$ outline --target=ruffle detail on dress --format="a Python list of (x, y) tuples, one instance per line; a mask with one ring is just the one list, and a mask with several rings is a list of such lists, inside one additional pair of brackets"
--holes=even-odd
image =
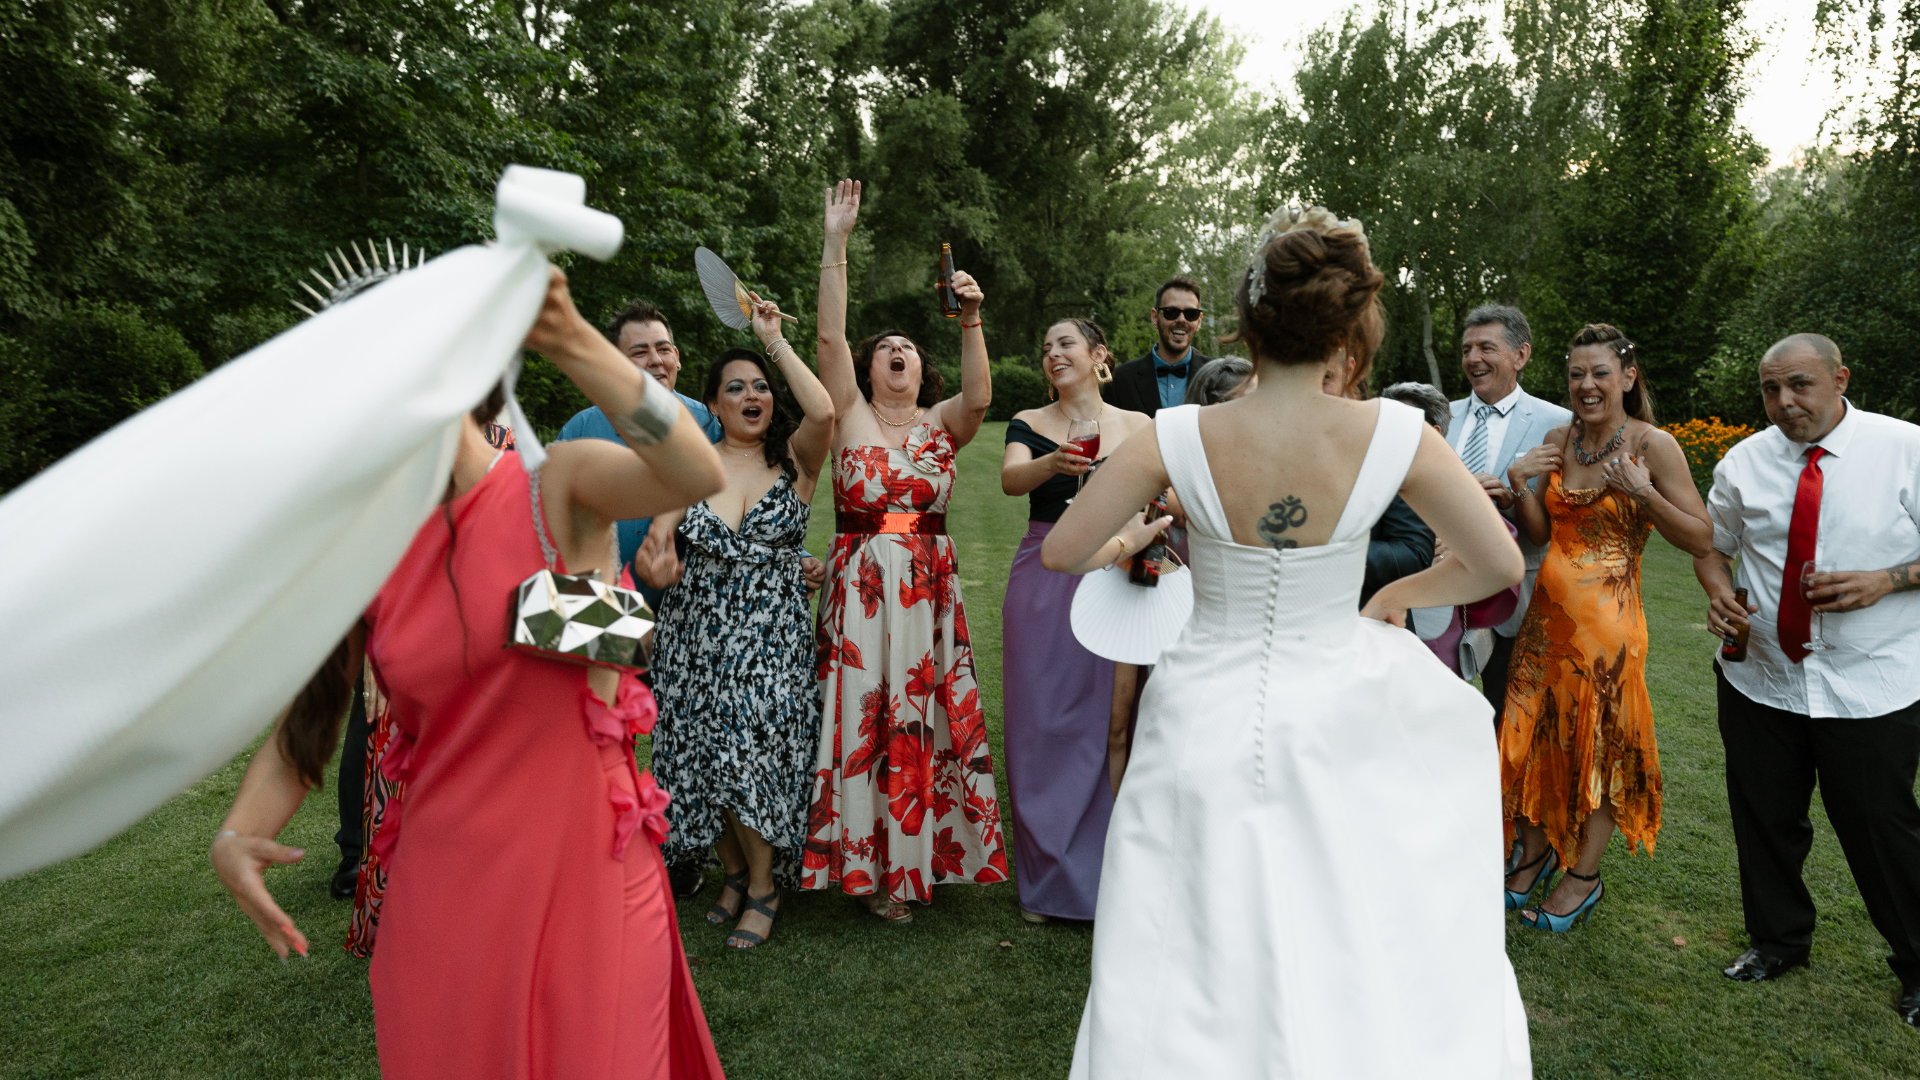
[(664, 813), (671, 801), (669, 793), (659, 786), (650, 772), (638, 773), (637, 792), (621, 782), (617, 774), (609, 779), (609, 801), (615, 813), (615, 826), (612, 853), (615, 860), (623, 860), (635, 829), (642, 830), (650, 843), (657, 847), (667, 838), (671, 827)]
[(631, 741), (634, 736), (652, 732), (659, 712), (652, 692), (631, 673), (622, 671), (613, 706), (606, 705), (583, 681), (581, 692), (582, 710), (590, 736), (597, 747), (617, 749), (620, 761), (609, 766), (608, 796), (615, 818), (612, 856), (623, 861), (635, 828), (643, 828), (656, 846), (666, 838), (668, 828), (664, 812), (670, 798), (649, 773), (638, 773), (633, 761)]
[(589, 732), (596, 745), (612, 745), (637, 735), (651, 733), (658, 715), (657, 705), (651, 691), (630, 672), (621, 672), (614, 705), (608, 707), (584, 682), (581, 689), (583, 709)]
[(760, 499), (746, 510), (738, 529), (727, 526), (704, 501), (691, 506), (678, 531), (692, 546), (717, 559), (731, 563), (752, 565), (797, 562), (803, 555), (807, 515), (804, 510), (797, 515), (774, 515), (774, 522), (785, 527), (770, 535), (766, 515), (755, 514), (768, 506), (779, 506), (783, 499), (799, 500), (792, 490), (792, 480), (783, 473)]
[(640, 777), (640, 789), (638, 795), (639, 826), (653, 845), (659, 845), (665, 842), (670, 830), (670, 823), (665, 813), (671, 801), (670, 794), (658, 785), (651, 772), (641, 772)]
[(957, 451), (951, 436), (944, 429), (922, 424), (910, 432), (902, 447), (908, 457), (910, 466), (917, 472), (929, 476), (942, 476), (953, 469)]

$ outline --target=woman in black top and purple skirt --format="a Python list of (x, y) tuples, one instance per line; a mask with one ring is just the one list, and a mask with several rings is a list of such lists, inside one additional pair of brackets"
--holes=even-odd
[[(1006, 494), (1030, 496), (1030, 526), (1015, 555), (1003, 605), (1003, 689), (1004, 751), (1013, 807), (1016, 876), (1023, 917), (1035, 923), (1052, 918), (1093, 919), (1107, 825), (1113, 802), (1107, 760), (1114, 663), (1092, 655), (1074, 638), (1069, 615), (1079, 577), (1047, 571), (1040, 564), (1040, 545), (1095, 462), (1151, 422), (1146, 415), (1104, 404), (1099, 386), (1112, 378), (1104, 334), (1090, 321), (1067, 318), (1048, 329), (1041, 361), (1055, 400), (1046, 407), (1020, 412), (1008, 425), (1001, 483)], [(1100, 441), (1090, 457), (1069, 443), (1074, 420), (1095, 421)]]

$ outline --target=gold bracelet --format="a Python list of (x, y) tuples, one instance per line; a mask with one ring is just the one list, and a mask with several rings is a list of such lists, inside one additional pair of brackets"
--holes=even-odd
[(820, 268), (827, 269), (848, 265), (848, 260), (844, 259), (835, 263), (821, 264)]

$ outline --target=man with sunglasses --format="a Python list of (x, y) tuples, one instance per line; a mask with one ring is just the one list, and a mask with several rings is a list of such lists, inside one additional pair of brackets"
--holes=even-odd
[(1201, 354), (1192, 346), (1204, 318), (1199, 285), (1189, 277), (1175, 276), (1160, 286), (1149, 318), (1159, 337), (1147, 354), (1119, 366), (1107, 388), (1107, 401), (1117, 407), (1153, 415), (1161, 408), (1182, 404), (1190, 378), (1214, 358)]

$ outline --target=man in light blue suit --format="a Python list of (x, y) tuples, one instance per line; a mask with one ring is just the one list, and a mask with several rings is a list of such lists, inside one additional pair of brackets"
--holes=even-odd
[[(1571, 411), (1527, 394), (1519, 385), (1519, 375), (1531, 357), (1531, 330), (1524, 313), (1507, 305), (1484, 305), (1467, 314), (1462, 342), (1462, 367), (1474, 390), (1467, 398), (1452, 402), (1447, 439), (1504, 515), (1512, 517), (1514, 499), (1505, 475), (1514, 460), (1539, 444), (1553, 428), (1572, 421)], [(1516, 634), (1525, 615), (1544, 550), (1529, 543), (1523, 529), (1518, 540), (1526, 565), (1519, 603), (1510, 619), (1495, 629), (1491, 652), (1480, 667), (1484, 693), (1494, 709), (1497, 727), (1504, 707), (1508, 667)]]

